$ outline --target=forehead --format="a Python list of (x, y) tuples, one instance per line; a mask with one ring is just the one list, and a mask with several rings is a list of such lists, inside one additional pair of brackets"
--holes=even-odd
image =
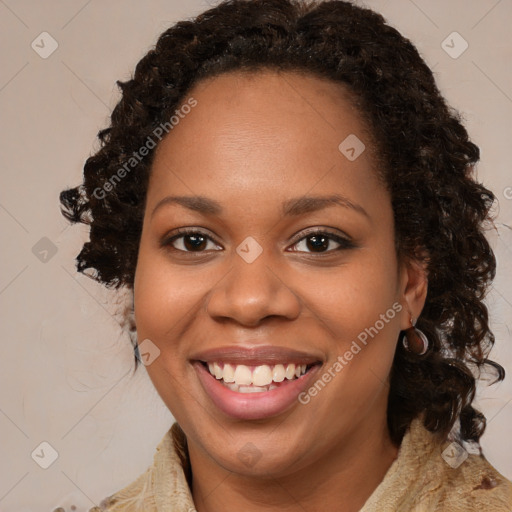
[(344, 84), (305, 70), (282, 70), (267, 68), (248, 70), (234, 70), (223, 72), (217, 75), (201, 79), (193, 86), (189, 93), (201, 94), (207, 97), (218, 96), (217, 101), (232, 105), (250, 101), (261, 103), (261, 100), (279, 97), (281, 107), (291, 106), (295, 109), (315, 108), (310, 102), (321, 97), (343, 106), (355, 97), (348, 87)]
[(201, 80), (188, 93), (182, 102), (193, 96), (200, 103), (198, 108), (194, 109), (195, 118), (199, 117), (199, 113), (208, 118), (208, 127), (216, 126), (220, 128), (227, 125), (243, 124), (244, 119), (248, 122), (256, 122), (264, 129), (275, 125), (276, 130), (286, 124), (289, 131), (296, 127), (303, 131), (307, 123), (311, 128), (307, 133), (317, 132), (319, 135), (328, 131), (344, 130), (349, 123), (355, 131), (365, 128), (355, 105), (355, 95), (343, 84), (302, 71), (282, 71), (266, 69), (255, 71), (231, 71)]
[[(377, 186), (373, 160), (366, 149), (370, 146), (369, 135), (348, 91), (342, 86), (327, 79), (299, 72), (265, 70), (256, 72), (231, 72), (203, 80), (194, 86), (182, 100), (182, 105), (193, 98), (197, 104), (185, 115), (180, 116), (180, 120), (158, 146), (151, 173), (150, 193), (157, 196), (167, 189), (180, 193), (208, 195), (212, 191), (228, 196), (229, 192), (266, 194), (277, 190), (295, 195), (305, 193), (314, 186), (325, 192), (333, 188), (351, 188), (362, 186), (371, 189)], [(346, 140), (361, 154), (351, 161), (343, 152)]]

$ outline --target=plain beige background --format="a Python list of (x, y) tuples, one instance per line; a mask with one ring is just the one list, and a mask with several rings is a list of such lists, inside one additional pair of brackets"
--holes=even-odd
[[(75, 271), (74, 258), (88, 235), (85, 225), (69, 227), (59, 212), (58, 193), (64, 188), (79, 184), (84, 160), (97, 148), (96, 133), (107, 125), (109, 113), (120, 98), (114, 80), (128, 78), (137, 62), (170, 24), (203, 11), (209, 4), (198, 0), (103, 0), (0, 0), (0, 31), (2, 63), (0, 70), (1, 146), (0, 222), (3, 234), (0, 297), (3, 336), (0, 379), (0, 422), (2, 448), (0, 462), (0, 510), (6, 512), (50, 511), (59, 506), (80, 512), (98, 504), (101, 499), (133, 481), (152, 461), (155, 448), (173, 420), (153, 388), (143, 365), (132, 378), (132, 353), (128, 338), (122, 334), (113, 316), (116, 295)], [(509, 377), (501, 384), (480, 390), (478, 404), (488, 418), (488, 428), (482, 440), (485, 455), (497, 469), (512, 480), (512, 212), (512, 175), (509, 155), (512, 111), (511, 48), (512, 4), (511, 0), (368, 0), (365, 4), (383, 13), (403, 34), (411, 38), (435, 73), (441, 90), (452, 105), (463, 113), (471, 137), (481, 147), (482, 159), (478, 167), (479, 178), (494, 191), (500, 203), (496, 232), (488, 234), (498, 257), (498, 275), (488, 300), (497, 341), (492, 357), (508, 369)], [(58, 458), (45, 470), (40, 464), (49, 464), (53, 453)], [(48, 56), (53, 44), (59, 46)]]

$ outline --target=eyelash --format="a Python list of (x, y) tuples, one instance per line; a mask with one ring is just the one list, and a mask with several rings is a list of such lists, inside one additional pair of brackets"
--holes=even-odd
[[(329, 239), (341, 245), (337, 248), (317, 253), (311, 251), (305, 253), (319, 256), (328, 255), (341, 250), (353, 249), (357, 246), (350, 240), (321, 228), (316, 228), (309, 231), (291, 245), (295, 246), (300, 242), (312, 236), (324, 235)], [(171, 250), (188, 254), (194, 254), (201, 255), (208, 251), (190, 251), (174, 248), (172, 245), (175, 241), (188, 235), (198, 235), (218, 245), (220, 245), (210, 236), (204, 232), (193, 228), (179, 228), (176, 234), (164, 238), (161, 243), (162, 247), (171, 249)], [(304, 251), (291, 251), (294, 252), (306, 252)]]

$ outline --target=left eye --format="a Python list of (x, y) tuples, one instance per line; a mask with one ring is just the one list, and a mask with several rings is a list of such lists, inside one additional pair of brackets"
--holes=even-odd
[[(298, 241), (294, 246), (302, 246), (314, 253), (321, 253), (332, 252), (337, 250), (354, 248), (354, 244), (350, 240), (331, 233), (319, 231), (309, 233)], [(332, 249), (328, 249), (333, 242), (339, 246)], [(293, 251), (294, 252), (309, 252), (304, 250)]]

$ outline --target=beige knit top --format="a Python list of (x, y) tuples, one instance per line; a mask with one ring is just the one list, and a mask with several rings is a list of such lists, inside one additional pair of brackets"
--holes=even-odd
[[(359, 512), (431, 512), (435, 511), (450, 512), (512, 512), (512, 483), (499, 473), (483, 456), (468, 452), (460, 445), (447, 442), (441, 445), (418, 418), (412, 422), (401, 443), (397, 457), (389, 468), (383, 479)], [(99, 507), (92, 508), (89, 512), (195, 512), (190, 486), (190, 470), (186, 444), (186, 438), (178, 424), (174, 423), (158, 445), (152, 465), (132, 483), (102, 501)]]

